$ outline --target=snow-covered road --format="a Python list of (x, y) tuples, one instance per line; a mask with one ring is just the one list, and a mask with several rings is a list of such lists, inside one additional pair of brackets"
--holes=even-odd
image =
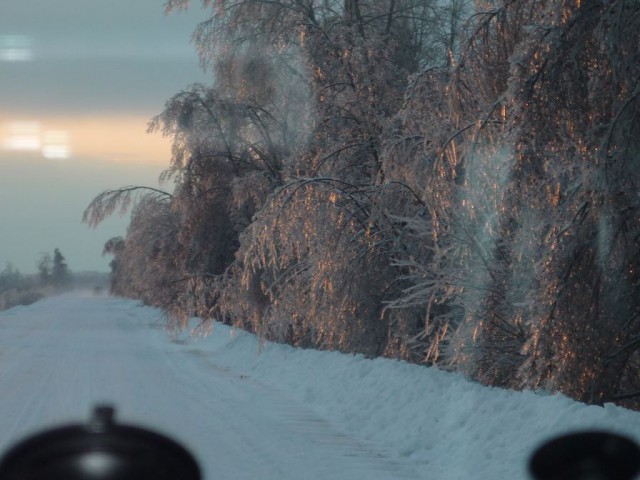
[(532, 450), (545, 440), (560, 433), (588, 428), (614, 430), (640, 441), (640, 414), (609, 405), (604, 408), (579, 404), (562, 396), (500, 390), (468, 382), (462, 376), (396, 361), (300, 349), (269, 343), (261, 345), (255, 336), (218, 324), (208, 338), (172, 337), (164, 330), (162, 313), (129, 300), (72, 293), (0, 313), (0, 450), (34, 431), (68, 422), (84, 422), (95, 403), (113, 403), (117, 408), (117, 420), (149, 427), (171, 435), (192, 450), (202, 465), (206, 480), (248, 479), (275, 480), (358, 479), (502, 480), (527, 479), (526, 462)]
[(0, 314), (0, 429), (3, 433), (0, 448), (34, 430), (68, 421), (77, 423), (84, 420), (93, 404), (108, 402), (117, 405), (119, 419), (145, 425), (172, 435), (187, 445), (201, 462), (207, 479), (365, 479), (418, 478), (411, 465), (393, 460), (379, 446), (351, 437), (278, 388), (216, 364), (214, 352), (172, 341), (162, 330), (158, 311), (139, 307), (133, 302), (72, 294), (46, 300), (27, 307), (20, 307)]

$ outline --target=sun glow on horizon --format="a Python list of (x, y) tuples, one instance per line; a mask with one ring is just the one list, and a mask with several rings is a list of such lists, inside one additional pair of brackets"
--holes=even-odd
[(39, 153), (43, 158), (51, 160), (64, 160), (70, 158), (85, 160), (96, 160), (131, 163), (169, 164), (171, 148), (170, 141), (159, 134), (147, 134), (148, 115), (113, 115), (85, 115), (26, 119), (16, 116), (6, 116), (0, 117), (2, 136), (0, 143), (2, 150), (19, 154), (20, 152)]

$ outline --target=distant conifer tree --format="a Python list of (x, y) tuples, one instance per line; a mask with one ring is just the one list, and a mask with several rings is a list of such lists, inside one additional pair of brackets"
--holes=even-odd
[(65, 259), (58, 248), (54, 249), (53, 263), (50, 276), (51, 278), (51, 283), (54, 287), (58, 288), (62, 288), (69, 285), (71, 278), (69, 269)]

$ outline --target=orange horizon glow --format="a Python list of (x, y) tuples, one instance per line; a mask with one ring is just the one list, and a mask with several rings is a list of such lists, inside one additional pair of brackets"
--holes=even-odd
[(62, 161), (66, 159), (93, 160), (132, 163), (148, 163), (169, 165), (171, 150), (170, 140), (157, 133), (147, 133), (147, 126), (151, 116), (139, 115), (125, 115), (107, 114), (91, 116), (86, 115), (44, 116), (40, 117), (20, 115), (5, 115), (0, 116), (0, 148), (4, 151), (40, 153), (43, 158)]

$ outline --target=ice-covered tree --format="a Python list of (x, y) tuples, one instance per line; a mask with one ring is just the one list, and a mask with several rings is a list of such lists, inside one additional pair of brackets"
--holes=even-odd
[[(375, 353), (385, 352), (389, 325), (380, 319), (394, 273), (388, 261), (396, 225), (388, 208), (412, 197), (411, 191), (397, 181), (384, 185), (380, 157), (383, 132), (400, 105), (409, 74), (422, 65), (450, 62), (456, 36), (452, 29), (462, 15), (461, 0), (446, 8), (434, 2), (389, 1), (322, 3), (245, 1), (236, 3), (202, 2), (211, 9), (211, 18), (200, 25), (194, 35), (204, 65), (216, 74), (212, 86), (194, 85), (170, 99), (150, 127), (173, 139), (172, 163), (163, 178), (176, 184), (171, 197), (165, 199), (173, 217), (169, 242), (160, 243), (157, 255), (171, 253), (172, 264), (159, 264), (149, 259), (150, 252), (132, 240), (138, 227), (159, 237), (163, 229), (149, 212), (135, 216), (116, 260), (117, 276), (132, 272), (127, 284), (148, 283), (134, 280), (146, 276), (132, 265), (157, 265), (157, 278), (170, 278), (182, 285), (161, 304), (174, 312), (217, 314), (243, 322), (241, 312), (259, 310), (265, 298), (272, 315), (257, 316), (251, 327), (263, 332), (284, 331), (287, 320), (273, 330), (268, 326), (283, 308), (300, 316), (315, 301), (313, 310), (326, 314), (303, 327), (325, 332), (322, 336), (311, 336), (311, 343), (333, 348), (352, 348)], [(87, 211), (88, 221), (99, 220), (131, 198), (126, 188), (100, 195)], [(306, 238), (307, 252), (296, 251), (295, 238)], [(290, 264), (310, 264), (311, 277)], [(187, 2), (169, 1), (168, 9), (186, 8)], [(258, 285), (257, 298), (247, 290), (247, 284)], [(272, 242), (270, 235), (283, 239), (282, 245)]]
[[(397, 273), (390, 265), (389, 251), (393, 250), (396, 223), (390, 211), (400, 201), (416, 202), (409, 189), (397, 182), (385, 185), (381, 159), (382, 136), (401, 103), (408, 75), (424, 63), (447, 63), (449, 57), (440, 41), (445, 37), (435, 28), (438, 6), (428, 2), (377, 2), (311, 3), (246, 1), (227, 5), (204, 2), (212, 8), (213, 16), (195, 34), (206, 64), (213, 65), (217, 80), (216, 91), (237, 101), (249, 98), (261, 103), (267, 116), (260, 130), (279, 140), (281, 159), (277, 164), (277, 181), (262, 182), (264, 194), (253, 211), (255, 217), (239, 235), (239, 247), (234, 261), (222, 276), (204, 278), (198, 291), (214, 290), (216, 314), (273, 338), (329, 348), (340, 348), (376, 354), (386, 352), (392, 328), (383, 308)], [(290, 106), (304, 106), (304, 116), (293, 122), (284, 114)], [(242, 176), (238, 183), (259, 178), (270, 177), (258, 170)], [(226, 144), (245, 151), (247, 140), (237, 136)], [(248, 65), (258, 70), (253, 79), (245, 73)], [(304, 126), (295, 137), (291, 137), (291, 126)], [(296, 103), (281, 91), (295, 92)], [(220, 141), (229, 135), (218, 135), (208, 141)], [(290, 125), (281, 136), (281, 125)], [(180, 6), (183, 2), (170, 2), (170, 6)]]
[[(459, 65), (449, 70), (423, 72), (410, 86), (397, 138), (389, 142), (389, 158), (396, 175), (425, 182), (426, 221), (406, 220), (416, 240), (430, 247), (423, 255), (414, 244), (401, 262), (411, 270), (412, 285), (393, 307), (423, 306), (429, 312), (421, 346), (427, 353), (444, 353), (442, 361), (488, 384), (558, 390), (592, 403), (629, 397), (639, 390), (633, 371), (637, 363), (635, 277), (637, 215), (635, 159), (638, 155), (638, 64), (637, 35), (640, 10), (628, 2), (533, 1), (500, 1), (476, 15), (461, 46)], [(424, 157), (431, 163), (424, 169)]]

